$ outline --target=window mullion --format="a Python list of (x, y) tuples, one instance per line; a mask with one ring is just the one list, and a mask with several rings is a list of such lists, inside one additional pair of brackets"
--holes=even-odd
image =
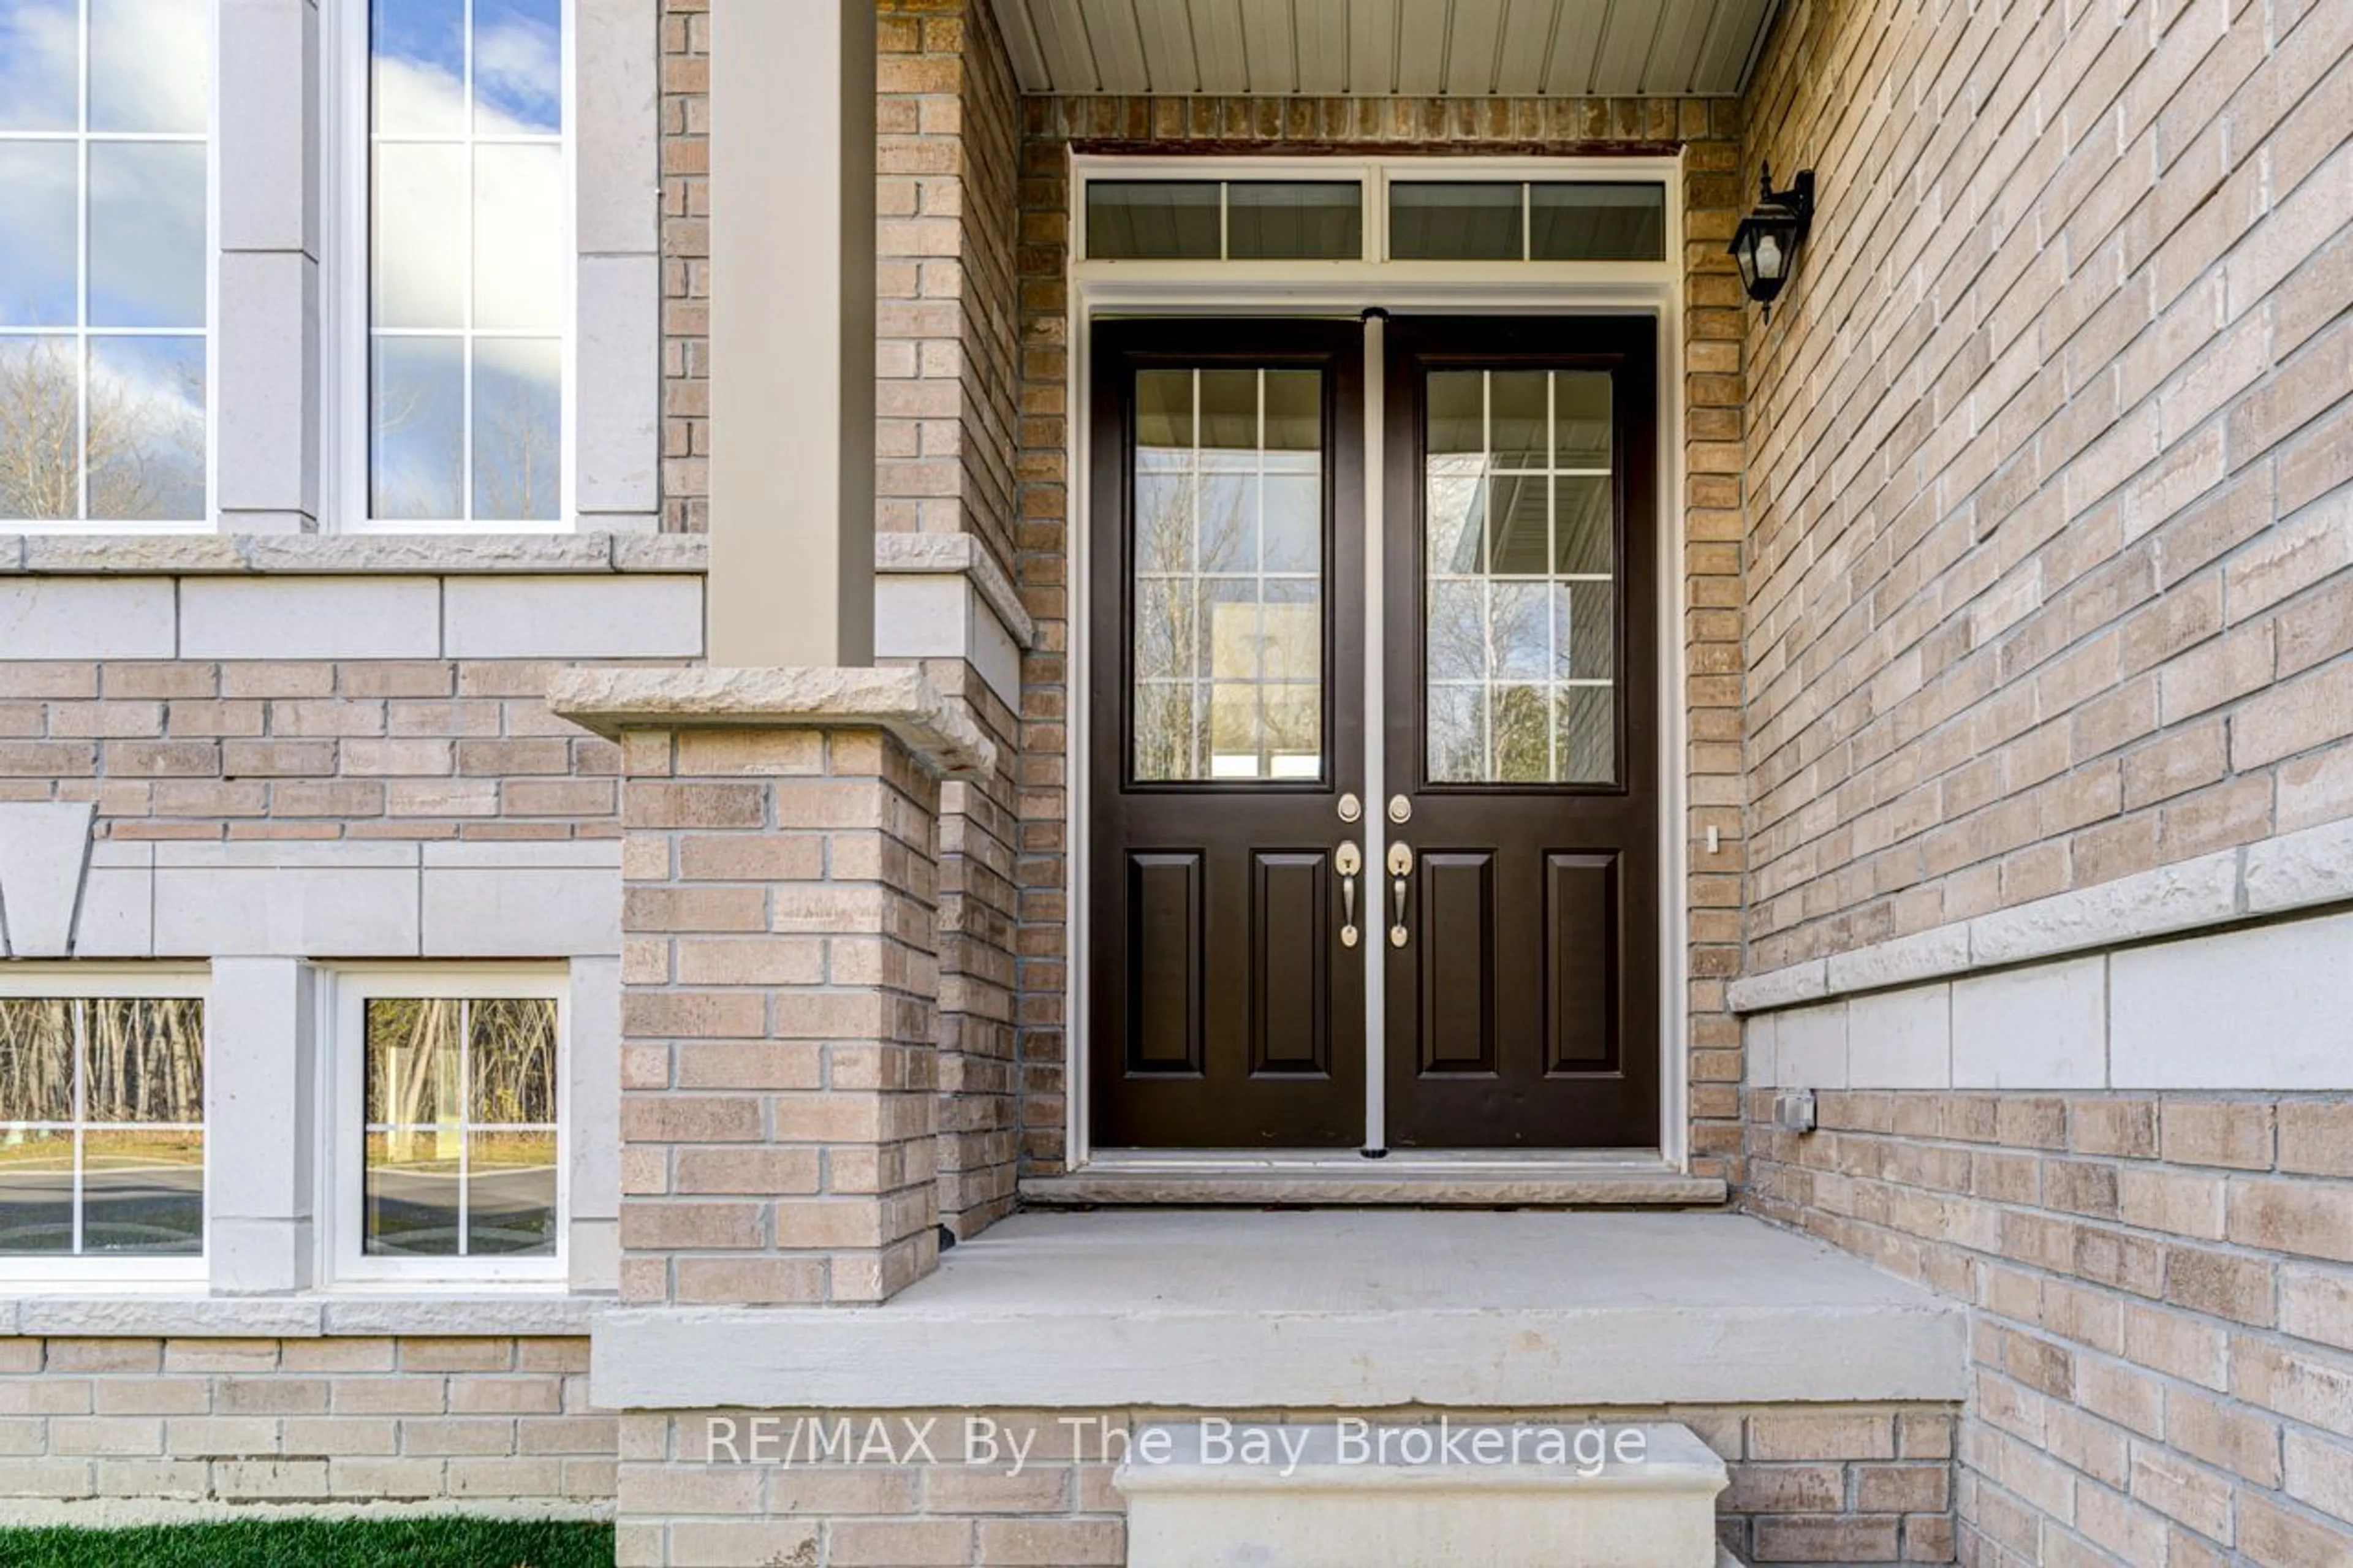
[(475, 230), (478, 201), (475, 94), (475, 0), (464, 0), (460, 48), (463, 125), (460, 142), (464, 164), (463, 247), (459, 261), (464, 272), (463, 317), (464, 329), (460, 353), (461, 392), (460, 465), (455, 518), (470, 523), (475, 516), (474, 388), (477, 349), (474, 334), (477, 313), (475, 249)]
[[(76, 391), (76, 522), (86, 522), (90, 516), (90, 370), (91, 359), (89, 333), (90, 225), (91, 213), (90, 149), (90, 0), (80, 0), (78, 14), (79, 56), (77, 84), (77, 248), (74, 369)], [(79, 1250), (79, 1131), (76, 1132), (76, 1251)]]
[(457, 1257), (469, 1257), (470, 1119), (468, 1103), (470, 1081), (471, 1000), (460, 999), (459, 1021), (459, 1040), (457, 1132), (459, 1152), (458, 1167), (458, 1215)]
[(71, 1110), (73, 1124), (70, 1138), (72, 1170), (70, 1210), (71, 1254), (78, 1258), (84, 1255), (85, 1235), (84, 1214), (84, 1153), (88, 1111), (86, 1075), (87, 1047), (87, 1001), (76, 1000), (69, 1004), (69, 1016), (73, 1021), (69, 1076), (72, 1088)]

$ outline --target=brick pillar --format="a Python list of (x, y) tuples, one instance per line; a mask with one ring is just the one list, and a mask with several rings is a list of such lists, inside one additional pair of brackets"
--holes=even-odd
[(880, 728), (750, 726), (625, 730), (625, 857), (621, 1238), (623, 1300), (690, 1304), (871, 1303), (885, 1300), (936, 1265), (934, 1016), (937, 992), (934, 841), (938, 783), (905, 741)]

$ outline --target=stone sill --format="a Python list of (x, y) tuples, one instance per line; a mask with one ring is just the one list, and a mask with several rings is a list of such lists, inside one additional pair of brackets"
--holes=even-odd
[(2353, 902), (2353, 818), (2159, 868), (1865, 947), (1737, 979), (1726, 987), (1727, 1005), (1737, 1014), (1765, 1013), (1843, 996), (2065, 956)]
[(163, 1291), (151, 1294), (98, 1293), (101, 1288), (86, 1285), (0, 1299), (0, 1336), (99, 1338), (243, 1338), (306, 1339), (348, 1337), (577, 1337), (588, 1334), (593, 1310), (610, 1299), (548, 1291), (437, 1294), (339, 1292), (267, 1297), (226, 1297)]
[(1492, 1213), (1332, 1209), (1240, 1214), (1158, 1211), (1018, 1214), (944, 1254), (938, 1270), (881, 1307), (617, 1307), (596, 1316), (591, 1367), (600, 1405), (617, 1409), (1158, 1409), (1162, 1410), (1530, 1409), (1807, 1403), (1957, 1403), (1968, 1393), (1966, 1312), (1960, 1304), (1875, 1271), (1862, 1260), (1747, 1216), (1718, 1214)]
[(708, 570), (708, 541), (702, 535), (595, 533), (315, 535), (188, 533), (0, 535), (0, 575), (446, 575), (645, 574), (693, 574)]

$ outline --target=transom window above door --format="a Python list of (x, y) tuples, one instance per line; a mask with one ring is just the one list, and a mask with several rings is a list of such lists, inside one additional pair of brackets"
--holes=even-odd
[(1647, 160), (1580, 160), (1574, 167), (1521, 160), (1498, 163), (1425, 157), (1363, 162), (1218, 160), (1219, 167), (1205, 172), (1199, 160), (1081, 160), (1076, 211), (1079, 259), (1089, 262), (1662, 264), (1672, 251), (1667, 184)]

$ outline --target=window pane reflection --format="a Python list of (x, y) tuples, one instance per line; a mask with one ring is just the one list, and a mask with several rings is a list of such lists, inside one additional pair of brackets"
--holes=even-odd
[(406, 522), (550, 522), (563, 517), (564, 345), (571, 299), (560, 0), (376, 0), (371, 5), (372, 90), (371, 384), (372, 516)]
[(1611, 387), (1606, 373), (1555, 371), (1448, 371), (1428, 376), (1424, 498), (1426, 769), (1432, 783), (1599, 784), (1617, 778), (1616, 726), (1617, 574), (1614, 490), (1609, 467)]
[(558, 1027), (556, 1003), (549, 998), (375, 998), (364, 1004), (366, 1143), (364, 1158), (363, 1248), (369, 1256), (553, 1256), (556, 1255)]
[(1138, 372), (1134, 386), (1133, 689), (1131, 768), (1139, 781), (1313, 778), (1323, 776), (1324, 540), (1323, 384), (1314, 370), (1220, 369)]
[(203, 1249), (206, 1144), (204, 1124), (205, 1050), (203, 1002), (195, 998), (0, 997), (0, 1253), (67, 1257), (134, 1254), (195, 1257)]
[(209, 306), (207, 129), (210, 109), (211, 0), (0, 0), (0, 529), (12, 522), (202, 523), (207, 513), (206, 431)]

